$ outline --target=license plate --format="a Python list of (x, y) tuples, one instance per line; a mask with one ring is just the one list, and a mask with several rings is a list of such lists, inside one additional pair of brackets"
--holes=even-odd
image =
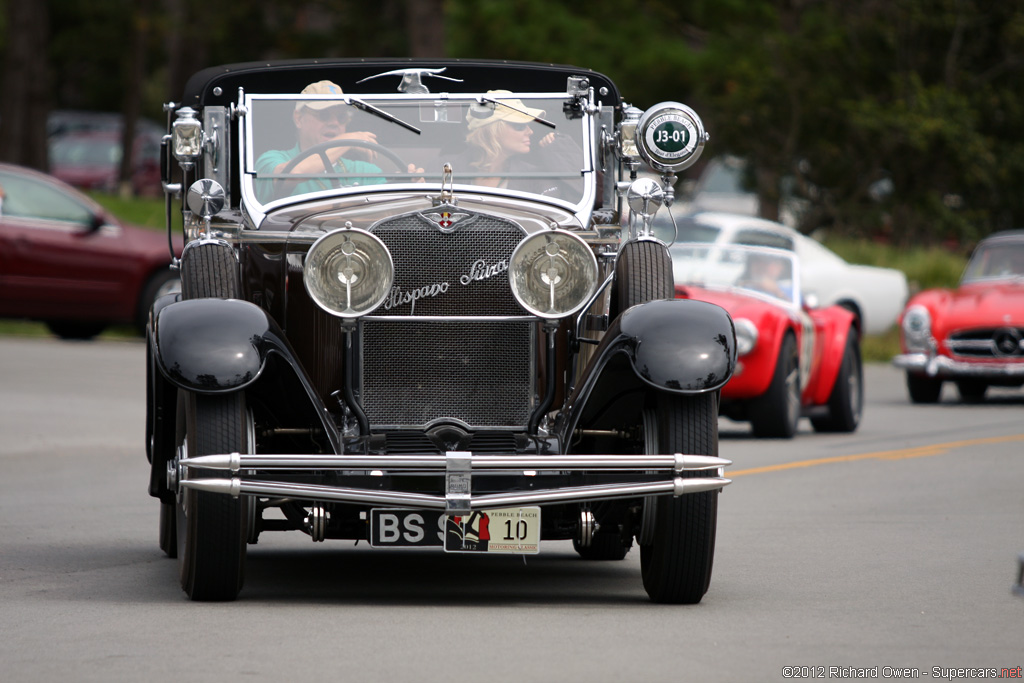
[(449, 516), (440, 511), (400, 509), (371, 509), (371, 517), (370, 546), (381, 548), (443, 546), (446, 552), (476, 552), (518, 554), (539, 554), (540, 526), (540, 507), (523, 507), (472, 511), (464, 515)]

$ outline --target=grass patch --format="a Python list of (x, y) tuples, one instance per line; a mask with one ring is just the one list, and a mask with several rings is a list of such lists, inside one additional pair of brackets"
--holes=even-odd
[(862, 358), (864, 362), (874, 362), (889, 363), (894, 356), (900, 353), (899, 340), (899, 329), (894, 326), (884, 334), (866, 335), (861, 339), (861, 346)]
[[(118, 195), (98, 192), (88, 192), (90, 197), (122, 221), (144, 227), (160, 230), (164, 230), (166, 226), (166, 213), (165, 200), (161, 198), (123, 198)], [(176, 231), (180, 234), (182, 223), (179, 202), (172, 202), (172, 221)]]

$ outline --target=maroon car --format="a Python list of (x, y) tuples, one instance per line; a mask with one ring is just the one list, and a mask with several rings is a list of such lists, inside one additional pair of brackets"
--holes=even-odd
[[(180, 287), (179, 275), (169, 268), (171, 257), (166, 234), (124, 224), (89, 198), (57, 179), (24, 167), (0, 163), (0, 188), (3, 198), (0, 207), (0, 317), (42, 320), (59, 337), (87, 339), (95, 336), (111, 323), (129, 323), (144, 328), (149, 309), (156, 297)], [(180, 254), (180, 240), (173, 248)]]

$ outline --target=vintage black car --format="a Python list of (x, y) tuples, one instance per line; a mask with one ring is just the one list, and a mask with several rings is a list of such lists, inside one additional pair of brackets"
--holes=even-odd
[[(161, 501), (161, 548), (179, 561), (182, 587), (194, 600), (232, 600), (242, 588), (246, 548), (267, 531), (298, 530), (315, 540), (350, 539), (381, 549), (432, 546), (454, 553), (537, 553), (543, 540), (570, 540), (583, 559), (621, 560), (637, 539), (645, 590), (656, 602), (695, 603), (707, 592), (712, 571), (718, 499), (728, 461), (718, 457), (718, 399), (737, 359), (733, 323), (724, 309), (700, 301), (673, 300), (672, 260), (650, 227), (659, 205), (670, 202), (675, 173), (696, 161), (708, 137), (696, 112), (667, 101), (644, 112), (624, 104), (613, 82), (597, 72), (570, 66), (458, 60), (321, 60), (227, 65), (193, 75), (180, 103), (168, 104), (167, 168), (168, 217), (180, 195), (187, 243), (179, 261), (183, 292), (157, 301), (148, 325), (148, 456), (151, 463), (150, 493)], [(182, 182), (170, 182), (175, 160)]]

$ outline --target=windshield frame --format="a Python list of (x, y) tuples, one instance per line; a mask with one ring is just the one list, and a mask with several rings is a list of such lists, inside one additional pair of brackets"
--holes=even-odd
[[(264, 103), (279, 101), (289, 102), (327, 100), (345, 104), (366, 117), (374, 114), (354, 103), (363, 102), (379, 108), (393, 102), (416, 112), (423, 104), (433, 107), (476, 104), (489, 101), (517, 100), (529, 107), (543, 100), (550, 109), (553, 99), (567, 105), (579, 100), (569, 92), (460, 93), (388, 94), (366, 93), (338, 95), (262, 94), (239, 92), (239, 104), (245, 114), (238, 128), (239, 141), (240, 183), (243, 202), (254, 218), (285, 206), (331, 197), (387, 192), (440, 192), (443, 186), (458, 193), (495, 194), (551, 203), (568, 209), (578, 214), (593, 206), (597, 192), (596, 169), (596, 107), (578, 107), (574, 116), (561, 121), (562, 111), (547, 111), (545, 119), (559, 119), (558, 125), (568, 124), (580, 127), (567, 129), (572, 139), (581, 149), (579, 176), (582, 184), (581, 192), (571, 200), (506, 188), (495, 188), (465, 181), (466, 173), (457, 169), (450, 184), (436, 170), (424, 168), (425, 182), (386, 182), (379, 185), (355, 185), (303, 193), (261, 201), (256, 192), (256, 150), (254, 126), (259, 124), (259, 117), (252, 114)], [(396, 129), (418, 127), (419, 120), (396, 124)], [(558, 177), (568, 177), (564, 171), (551, 173)], [(542, 178), (544, 173), (532, 173), (530, 178)]]

